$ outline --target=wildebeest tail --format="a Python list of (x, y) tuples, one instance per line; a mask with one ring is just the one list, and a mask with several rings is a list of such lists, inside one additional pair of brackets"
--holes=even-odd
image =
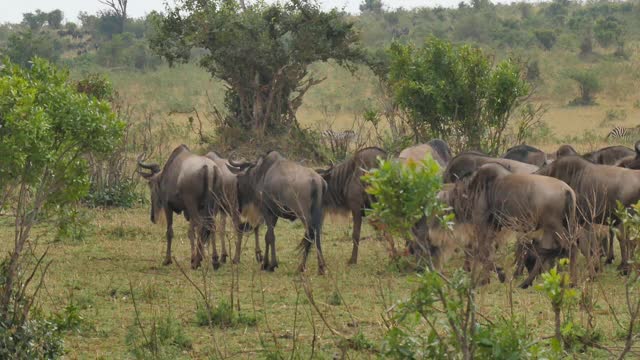
[(307, 241), (319, 242), (321, 234), (323, 221), (323, 198), (328, 188), (327, 182), (321, 179), (321, 187), (314, 181), (311, 182), (311, 200), (309, 218), (307, 221), (307, 232), (309, 236), (309, 239), (303, 239), (298, 248), (299, 250), (303, 250), (310, 245)]
[(215, 212), (214, 209), (216, 201), (215, 196), (215, 183), (217, 176), (217, 170), (216, 166), (206, 165), (203, 167), (205, 168), (204, 189), (205, 189), (204, 206), (206, 210), (207, 215), (213, 217)]

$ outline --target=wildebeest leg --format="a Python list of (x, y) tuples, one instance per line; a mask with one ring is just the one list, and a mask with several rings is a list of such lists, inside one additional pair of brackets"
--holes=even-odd
[(513, 275), (514, 277), (518, 277), (523, 275), (527, 253), (526, 245), (523, 243), (525, 239), (519, 238), (516, 243), (515, 254), (515, 262), (516, 268)]
[(190, 242), (191, 254), (191, 263), (192, 261), (193, 263), (196, 250), (196, 230), (195, 221), (194, 223), (193, 221), (189, 223), (188, 237)]
[(232, 261), (233, 264), (240, 264), (240, 259), (242, 248), (243, 233), (241, 227), (241, 222), (239, 216), (236, 214), (232, 214), (232, 222), (234, 229), (236, 233), (235, 250), (234, 257)]
[[(575, 242), (571, 244), (570, 248), (569, 261), (569, 265), (571, 285), (573, 286), (577, 286), (578, 284), (577, 267), (577, 258), (578, 248), (576, 243)], [(599, 261), (599, 257), (597, 260)]]
[(609, 226), (609, 235), (608, 242), (607, 257), (605, 263), (608, 264), (612, 264), (614, 261), (615, 256), (614, 255), (614, 240), (615, 230), (614, 226)]
[(219, 217), (220, 221), (220, 231), (218, 232), (220, 241), (221, 243), (221, 263), (226, 263), (228, 256), (227, 248), (226, 243), (226, 221), (227, 217), (225, 213), (221, 212)]
[(619, 230), (618, 234), (620, 235), (619, 238), (621, 257), (621, 262), (618, 268), (621, 274), (626, 275), (629, 273), (629, 242), (627, 238), (627, 234), (624, 231), (622, 225), (619, 225)]
[[(274, 271), (278, 265), (276, 256), (275, 245), (275, 234), (274, 229), (277, 222), (277, 218), (273, 215), (269, 214), (268, 216), (265, 216), (265, 221), (267, 225), (267, 231), (265, 235), (265, 254), (263, 264), (263, 269), (265, 270)], [(271, 255), (272, 259), (269, 262), (269, 250), (271, 250)]]
[(262, 252), (260, 247), (259, 234), (259, 225), (254, 228), (255, 250), (256, 261), (259, 263), (262, 261)]
[(355, 211), (352, 211), (353, 225), (352, 239), (353, 243), (352, 254), (348, 264), (352, 265), (357, 264), (358, 253), (360, 237), (361, 233), (362, 215), (359, 209)]
[[(211, 217), (211, 219), (206, 221), (203, 227), (202, 235), (200, 244), (207, 244), (210, 236), (213, 250), (212, 248), (212, 265), (214, 270), (218, 270), (220, 266), (219, 256), (217, 252), (216, 233), (215, 217)], [(219, 239), (223, 244), (223, 250), (224, 248), (224, 235)]]
[(529, 273), (527, 279), (526, 279), (518, 286), (521, 288), (525, 289), (529, 287), (533, 282), (536, 277), (541, 270), (542, 265), (542, 261), (541, 261), (539, 252), (536, 250), (534, 250), (534, 254), (531, 255), (535, 256), (535, 263), (533, 267)]
[(172, 250), (171, 252), (172, 244), (172, 240), (174, 235), (173, 230), (173, 211), (169, 210), (170, 209), (165, 209), (165, 215), (167, 223), (166, 234), (166, 242), (167, 240), (166, 249), (166, 254), (164, 262), (163, 260), (163, 265), (168, 265), (172, 263)]

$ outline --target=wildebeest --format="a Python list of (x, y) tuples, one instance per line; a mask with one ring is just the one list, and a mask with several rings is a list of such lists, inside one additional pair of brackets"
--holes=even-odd
[[(238, 175), (238, 200), (240, 212), (251, 211), (258, 211), (267, 225), (267, 231), (265, 237), (265, 254), (263, 258), (263, 269), (273, 271), (278, 265), (275, 247), (275, 236), (274, 229), (278, 219), (283, 218), (293, 221), (300, 218), (306, 229), (301, 245), (303, 249), (303, 258), (299, 267), (300, 272), (304, 270), (311, 245), (315, 243), (317, 249), (318, 265), (318, 273), (325, 274), (325, 263), (321, 248), (321, 231), (323, 220), (323, 197), (327, 190), (327, 184), (323, 178), (313, 170), (285, 158), (276, 151), (271, 151), (261, 157), (254, 163), (247, 163), (235, 166), (230, 165), (229, 169)], [(271, 262), (268, 256), (271, 248)]]
[[(220, 210), (219, 215), (221, 222), (219, 228), (222, 247), (221, 259), (224, 264), (228, 255), (226, 247), (224, 234), (226, 226), (226, 220), (227, 216), (231, 217), (232, 223), (237, 235), (235, 251), (233, 261), (236, 264), (240, 262), (241, 248), (243, 233), (251, 227), (246, 224), (241, 222), (241, 220), (238, 203), (238, 187), (237, 176), (228, 169), (229, 161), (214, 151), (211, 151), (205, 155), (215, 162), (219, 170), (220, 182), (220, 188), (214, 190), (214, 195), (219, 205)], [(255, 242), (255, 255), (258, 262), (262, 262), (262, 254), (259, 241), (259, 224), (262, 219), (248, 219), (253, 227)]]
[(579, 155), (577, 151), (570, 145), (566, 144), (562, 145), (561, 145), (555, 153), (555, 158), (557, 159), (565, 156), (578, 155)]
[(403, 150), (398, 157), (400, 161), (405, 162), (411, 159), (416, 162), (423, 161), (427, 153), (439, 164), (442, 169), (445, 168), (451, 159), (451, 151), (447, 143), (440, 139), (433, 139), (426, 143), (412, 146)]
[(370, 195), (366, 193), (365, 186), (361, 179), (365, 172), (378, 166), (378, 158), (385, 158), (387, 155), (386, 151), (377, 147), (369, 147), (357, 151), (353, 156), (337, 165), (331, 167), (325, 170), (316, 170), (328, 184), (328, 189), (324, 196), (323, 206), (327, 209), (336, 211), (351, 211), (353, 222), (353, 231), (352, 236), (353, 246), (351, 258), (347, 263), (356, 265), (357, 261), (360, 238), (362, 219), (365, 215), (365, 210), (370, 208), (372, 199)]
[(614, 164), (617, 166), (636, 170), (640, 169), (640, 140), (634, 144), (635, 154), (623, 158), (619, 160)]
[(514, 173), (533, 173), (539, 169), (537, 166), (509, 159), (495, 158), (489, 156), (478, 152), (464, 152), (453, 158), (449, 163), (443, 174), (443, 181), (446, 183), (454, 182), (462, 179), (472, 174), (481, 166), (488, 163), (498, 163), (505, 167)]
[(607, 165), (614, 165), (618, 161), (626, 157), (633, 156), (637, 153), (633, 150), (625, 146), (616, 145), (618, 146), (611, 146), (600, 149), (583, 155), (585, 159), (592, 162), (596, 164)]
[[(539, 170), (537, 174), (549, 176), (562, 180), (574, 189), (577, 195), (578, 221), (583, 224), (600, 224), (607, 225), (610, 219), (614, 220), (612, 225), (619, 223), (615, 216), (616, 201), (620, 201), (625, 206), (629, 206), (640, 200), (640, 171), (605, 165), (594, 164), (579, 156), (568, 156), (561, 158)], [(627, 240), (620, 238), (621, 260), (620, 268), (626, 272), (628, 267), (628, 261)], [(607, 262), (613, 262), (613, 236), (610, 237)]]
[[(179, 214), (183, 212), (190, 225), (188, 236), (190, 240), (192, 253), (191, 260), (191, 268), (197, 268), (202, 260), (203, 248), (212, 230), (216, 207), (213, 191), (219, 179), (219, 170), (214, 162), (209, 158), (193, 154), (186, 145), (179, 145), (170, 155), (162, 170), (158, 164), (146, 164), (142, 162), (141, 157), (138, 158), (138, 171), (148, 182), (151, 191), (151, 210), (150, 219), (155, 224), (160, 216), (165, 216), (167, 224), (166, 233), (167, 246), (164, 266), (172, 263), (171, 251), (173, 235), (173, 212)], [(214, 267), (219, 266), (215, 243), (212, 260)], [(200, 232), (195, 246), (196, 229)], [(152, 170), (146, 174), (142, 169)]]
[(531, 164), (539, 167), (544, 165), (547, 161), (546, 154), (541, 150), (526, 144), (522, 144), (509, 148), (502, 156), (502, 158), (507, 159), (518, 161), (525, 163)]
[(453, 207), (458, 222), (474, 224), (479, 231), (473, 255), (479, 256), (486, 266), (492, 266), (489, 253), (493, 248), (492, 235), (504, 228), (523, 233), (530, 233), (534, 231), (542, 231), (542, 236), (533, 239), (532, 252), (535, 256), (535, 263), (527, 279), (519, 286), (527, 288), (541, 271), (543, 265), (564, 254), (569, 254), (571, 258), (571, 269), (572, 281), (576, 280), (575, 264), (576, 246), (569, 239), (574, 221), (576, 205), (576, 197), (574, 191), (564, 182), (548, 177), (531, 174), (518, 174), (510, 172), (504, 165), (496, 163), (488, 163), (481, 166), (469, 177), (456, 183), (452, 190), (443, 190), (439, 197)]

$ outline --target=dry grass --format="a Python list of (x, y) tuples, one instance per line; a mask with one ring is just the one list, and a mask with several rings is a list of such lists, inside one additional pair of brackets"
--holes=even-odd
[[(50, 246), (50, 259), (54, 260), (39, 302), (45, 313), (59, 312), (71, 301), (80, 305), (85, 324), (81, 333), (68, 333), (64, 339), (69, 358), (126, 358), (132, 356), (125, 340), (129, 327), (134, 324), (135, 314), (129, 286), (131, 282), (142, 319), (147, 320), (170, 312), (180, 323), (193, 341), (193, 349), (183, 353), (183, 357), (202, 358), (214, 356), (217, 348), (225, 356), (240, 358), (264, 356), (261, 340), (272, 345), (274, 337), (285, 354), (292, 350), (294, 330), (299, 354), (305, 359), (310, 355), (315, 325), (316, 343), (315, 353), (322, 359), (339, 354), (340, 337), (332, 334), (305, 298), (296, 268), (299, 260), (296, 246), (304, 231), (297, 223), (280, 222), (276, 230), (280, 267), (273, 273), (261, 272), (253, 257), (253, 241), (246, 241), (239, 272), (239, 301), (243, 313), (256, 315), (258, 322), (256, 327), (244, 326), (222, 330), (199, 327), (196, 323), (196, 305), (200, 298), (175, 264), (166, 267), (161, 265), (165, 243), (163, 227), (150, 224), (146, 208), (128, 210), (94, 210), (93, 236), (84, 243), (51, 243), (51, 226), (40, 226), (35, 235), (40, 237), (40, 248)], [(317, 304), (332, 328), (348, 338), (360, 331), (375, 344), (379, 344), (385, 330), (382, 317), (388, 307), (407, 296), (412, 288), (411, 275), (401, 274), (390, 267), (383, 243), (373, 240), (362, 241), (358, 266), (346, 266), (350, 252), (349, 222), (339, 217), (329, 217), (324, 228), (324, 251), (329, 271), (327, 276), (315, 276), (315, 257), (311, 257), (307, 275)], [(553, 315), (546, 299), (535, 290), (510, 289), (508, 284), (500, 284), (494, 278), (492, 283), (479, 290), (478, 302), (481, 312), (490, 318), (508, 314), (508, 292), (512, 290), (515, 312), (525, 317), (528, 325), (541, 337), (552, 334)], [(603, 344), (610, 346), (620, 343), (619, 333), (604, 297), (604, 293), (615, 310), (623, 312), (623, 281), (608, 267), (596, 283), (596, 324), (604, 335)], [(215, 273), (207, 261), (205, 270), (184, 270), (200, 287), (206, 281), (212, 292), (214, 306), (222, 299), (229, 299), (231, 267), (228, 263)], [(188, 267), (189, 249), (185, 221), (179, 220), (175, 229), (174, 254), (182, 267)], [(1, 218), (0, 237), (5, 247), (11, 242), (11, 228), (7, 218)], [(448, 272), (460, 266), (462, 259), (456, 254), (445, 268)], [(375, 353), (350, 351), (350, 358), (375, 358)], [(512, 252), (505, 248), (501, 262), (509, 268), (512, 261)], [(336, 293), (344, 299), (341, 305), (330, 305)], [(366, 228), (364, 236), (371, 235), (371, 230)]]

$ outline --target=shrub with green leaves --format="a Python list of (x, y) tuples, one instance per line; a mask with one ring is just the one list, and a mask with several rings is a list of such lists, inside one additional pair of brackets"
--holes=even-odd
[[(378, 169), (373, 169), (367, 174), (363, 176), (363, 180), (369, 185), (366, 191), (375, 198), (370, 215), (384, 224), (390, 232), (398, 234), (407, 239), (411, 238), (410, 229), (424, 216), (443, 215), (445, 206), (437, 200), (437, 196), (442, 187), (442, 179), (440, 173), (440, 167), (429, 155), (422, 162), (418, 163), (413, 161), (403, 164), (396, 160), (388, 160), (380, 159)], [(451, 221), (451, 216), (446, 218)]]
[[(467, 45), (455, 45), (445, 40), (431, 37), (419, 48), (412, 45), (404, 45), (397, 42), (393, 43), (390, 49), (391, 61), (389, 77), (398, 104), (406, 110), (410, 117), (409, 123), (418, 141), (425, 141), (435, 137), (444, 139), (457, 148), (467, 147), (484, 150), (492, 155), (502, 151), (504, 146), (504, 131), (514, 109), (525, 102), (530, 89), (524, 78), (524, 70), (518, 62), (508, 58), (492, 65), (492, 58), (481, 49)], [(464, 137), (465, 143), (458, 144)]]

